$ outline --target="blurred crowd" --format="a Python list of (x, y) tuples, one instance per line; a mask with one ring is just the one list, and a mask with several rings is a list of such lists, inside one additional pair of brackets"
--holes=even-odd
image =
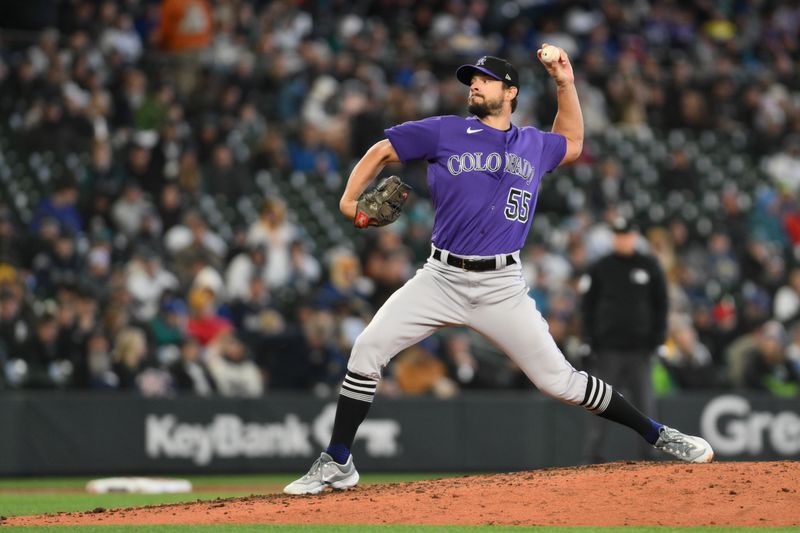
[[(424, 165), (412, 164), (400, 170), (416, 189), (406, 213), (398, 223), (322, 249), (302, 219), (288, 216), (303, 206), (306, 218), (320, 215), (288, 198), (262, 194), (253, 176), (266, 169), (279, 181), (303, 172), (307, 186), (342, 186), (353, 164), (391, 125), (435, 114), (465, 114), (466, 89), (454, 78), (455, 67), (487, 53), (507, 58), (520, 69), (522, 88), (514, 122), (549, 129), (556, 111), (554, 87), (534, 58), (542, 41), (561, 46), (573, 61), (589, 139), (615, 131), (649, 135), (656, 144), (676, 129), (694, 136), (709, 131), (745, 139), (739, 150), (753, 160), (762, 179), (752, 191), (729, 179), (710, 227), (700, 233), (679, 216), (645, 226), (640, 244), (658, 256), (670, 283), (670, 328), (653, 377), (659, 391), (741, 388), (795, 396), (800, 372), (800, 7), (789, 1), (752, 0), (679, 2), (675, 0), (494, 2), (480, 0), (329, 2), (234, 0), (52, 1), (45, 30), (0, 32), (0, 130), (7, 138), (3, 158), (13, 151), (45, 171), (45, 192), (27, 216), (17, 195), (4, 195), (0, 214), (0, 384), (5, 388), (130, 389), (152, 397), (182, 393), (252, 397), (283, 388), (331, 394), (342, 380), (353, 341), (387, 297), (410, 278), (429, 253), (431, 212)], [(580, 198), (534, 229), (522, 259), (531, 292), (564, 353), (578, 367), (583, 356), (578, 281), (588, 265), (610, 249), (610, 217), (631, 212), (625, 172), (614, 154), (587, 152), (570, 172), (586, 167), (594, 175)], [(400, 354), (387, 371), (381, 393), (450, 395), (467, 388), (531, 387), (518, 368), (483, 339), (468, 330), (446, 330)], [(702, 182), (685, 151), (675, 148), (653, 187), (699, 201)], [(236, 206), (240, 197), (257, 198), (259, 210), (224, 225), (209, 219), (199, 207), (210, 199)], [(78, 158), (69, 168), (53, 162)], [(542, 196), (554, 183), (544, 179)]]

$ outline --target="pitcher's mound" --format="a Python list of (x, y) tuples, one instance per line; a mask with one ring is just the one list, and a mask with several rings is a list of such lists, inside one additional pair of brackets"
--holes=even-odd
[(799, 462), (771, 462), (717, 463), (698, 465), (679, 463), (613, 463), (601, 465), (368, 486), (316, 496), (297, 497), (270, 495), (182, 504), (29, 517), (13, 517), (3, 523), (10, 525), (213, 524), (228, 523), (251, 524), (390, 524), (612, 526), (633, 525), (691, 526), (800, 526)]

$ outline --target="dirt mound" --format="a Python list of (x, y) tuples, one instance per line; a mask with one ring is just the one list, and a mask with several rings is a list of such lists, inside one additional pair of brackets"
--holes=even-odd
[(213, 524), (228, 523), (253, 524), (400, 524), (609, 526), (630, 525), (693, 526), (783, 526), (800, 525), (799, 486), (800, 462), (716, 463), (705, 465), (689, 465), (682, 463), (613, 463), (602, 465), (369, 486), (308, 497), (272, 495), (181, 504), (14, 518), (5, 519), (4, 525)]

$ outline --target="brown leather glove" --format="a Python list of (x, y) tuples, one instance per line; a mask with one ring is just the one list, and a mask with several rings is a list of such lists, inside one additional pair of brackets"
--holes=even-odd
[(373, 190), (363, 193), (358, 199), (354, 225), (359, 228), (365, 228), (369, 226), (384, 226), (397, 220), (402, 212), (402, 208), (409, 194), (411, 187), (405, 183), (397, 176), (391, 176), (381, 181)]

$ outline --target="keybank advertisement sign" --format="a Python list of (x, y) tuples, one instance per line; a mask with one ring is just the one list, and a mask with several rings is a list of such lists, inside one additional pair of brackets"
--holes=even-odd
[[(205, 422), (188, 421), (169, 409), (163, 414), (147, 414), (144, 420), (145, 454), (148, 459), (165, 459), (188, 460), (198, 466), (205, 466), (219, 460), (234, 459), (302, 459), (316, 456), (327, 444), (331, 433), (335, 414), (335, 403), (323, 405), (316, 415), (301, 415), (291, 409), (278, 414), (270, 421), (253, 421), (238, 413), (211, 412)], [(743, 457), (762, 458), (771, 457), (797, 458), (800, 453), (800, 414), (794, 406), (800, 402), (770, 401), (737, 395), (721, 395), (696, 404), (688, 411), (693, 413), (692, 421), (686, 421), (688, 429), (700, 414), (700, 433), (713, 447), (718, 457)], [(405, 419), (402, 412), (396, 417), (367, 419), (359, 429), (356, 440), (362, 442), (367, 456), (371, 458), (397, 458), (400, 450), (401, 423), (396, 419)], [(661, 413), (667, 419), (680, 418), (677, 412), (686, 417), (685, 406), (666, 402), (661, 404)], [(416, 438), (420, 435), (407, 435)]]
[[(335, 413), (335, 404), (327, 404), (313, 420), (304, 421), (296, 413), (287, 413), (282, 420), (273, 422), (248, 422), (237, 414), (216, 414), (208, 424), (181, 421), (175, 414), (148, 414), (145, 419), (146, 455), (150, 458), (190, 459), (194, 463), (201, 466), (206, 465), (217, 459), (252, 458), (291, 458), (315, 456), (327, 445), (332, 431)], [(374, 457), (395, 457), (398, 453), (398, 440), (401, 430), (400, 423), (391, 419), (368, 419), (360, 426), (356, 439), (364, 442), (367, 455)]]
[(724, 395), (713, 399), (705, 405), (701, 417), (701, 431), (704, 438), (711, 444), (718, 456), (759, 455), (772, 452), (788, 457), (800, 455), (800, 415), (797, 410), (756, 410), (747, 398), (736, 395)]
[[(234, 400), (185, 397), (145, 400), (135, 395), (102, 395), (90, 393), (0, 392), (0, 429), (0, 451), (0, 475), (8, 476), (238, 472), (265, 470), (300, 471), (327, 445), (335, 414), (333, 399), (325, 401), (305, 395), (276, 393), (259, 400)], [(466, 393), (447, 401), (424, 398), (382, 398), (359, 430), (355, 447), (360, 467), (371, 470), (436, 471), (503, 471), (579, 464), (582, 458), (587, 423), (593, 419), (584, 411), (529, 392), (503, 395), (493, 393)], [(697, 393), (659, 399), (659, 417), (682, 430), (701, 435), (713, 445), (720, 460), (763, 460), (800, 459), (800, 398), (781, 398), (762, 395)], [(611, 461), (637, 458), (638, 437), (626, 428), (609, 423), (606, 451)]]

